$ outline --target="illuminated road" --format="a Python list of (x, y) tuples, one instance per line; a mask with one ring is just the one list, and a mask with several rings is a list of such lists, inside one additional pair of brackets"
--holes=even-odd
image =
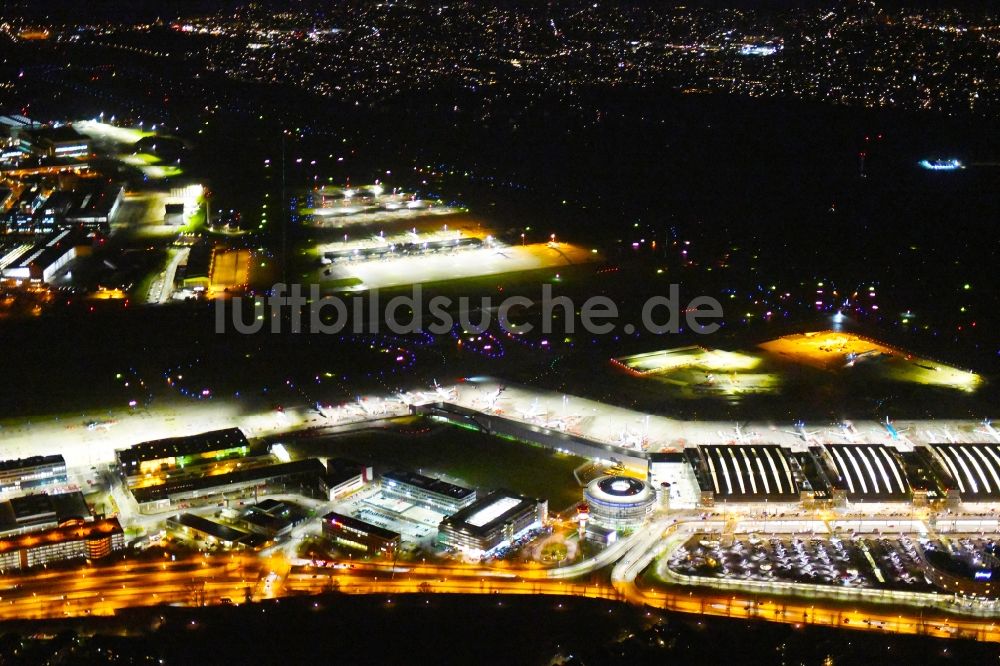
[(1000, 642), (1000, 629), (992, 622), (894, 610), (825, 608), (818, 600), (760, 600), (758, 596), (706, 590), (646, 590), (635, 587), (634, 578), (663, 547), (662, 532), (682, 532), (668, 521), (660, 521), (631, 544), (612, 572), (613, 585), (539, 577), (535, 571), (493, 569), (457, 564), (398, 564), (362, 562), (338, 562), (323, 566), (291, 566), (282, 558), (267, 559), (240, 555), (197, 556), (177, 561), (122, 562), (111, 565), (0, 578), (0, 620), (114, 614), (115, 609), (166, 604), (198, 606), (337, 591), (349, 594), (455, 593), (460, 594), (552, 594), (622, 601), (680, 612), (782, 622), (795, 625), (814, 624), (872, 631), (954, 637)]
[(112, 615), (119, 608), (165, 604), (198, 605), (205, 603), (219, 603), (222, 598), (243, 600), (248, 585), (253, 588), (266, 564), (265, 560), (224, 556), (212, 558), (197, 557), (180, 561), (125, 562), (104, 566), (66, 570), (37, 572), (27, 576), (7, 576), (0, 578), (0, 620), (91, 615)]
[(190, 253), (189, 247), (178, 250), (171, 248), (168, 252), (169, 258), (164, 272), (157, 280), (151, 288), (149, 299), (150, 302), (162, 304), (169, 302), (170, 298), (173, 293), (177, 270), (181, 263), (186, 260)]

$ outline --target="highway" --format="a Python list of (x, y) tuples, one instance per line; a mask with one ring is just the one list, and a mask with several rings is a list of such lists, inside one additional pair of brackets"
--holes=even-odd
[(42, 571), (26, 576), (5, 576), (0, 579), (0, 620), (4, 620), (92, 615), (112, 615), (119, 608), (171, 604), (194, 606), (204, 603), (219, 603), (222, 598), (244, 600), (247, 586), (254, 588), (267, 561), (254, 558), (229, 556), (211, 557), (198, 556), (187, 559), (144, 562), (121, 562), (100, 566), (87, 566), (76, 569)]
[(282, 558), (267, 559), (244, 555), (193, 556), (183, 560), (128, 562), (0, 578), (0, 620), (100, 615), (111, 615), (120, 608), (173, 604), (191, 607), (224, 603), (242, 603), (292, 595), (328, 593), (334, 591), (347, 594), (544, 594), (624, 601), (677, 612), (782, 622), (794, 625), (813, 624), (850, 629), (1000, 642), (1000, 630), (994, 622), (936, 614), (822, 606), (817, 600), (776, 600), (704, 589), (676, 590), (644, 590), (635, 586), (634, 579), (662, 547), (661, 530), (682, 532), (663, 520), (632, 544), (612, 572), (612, 584), (541, 578), (516, 569), (500, 570), (454, 564), (401, 564), (354, 562), (337, 562), (322, 566), (292, 566)]
[[(324, 566), (290, 562), (281, 551), (270, 557), (246, 554), (199, 555), (180, 560), (120, 561), (112, 564), (0, 577), (0, 619), (50, 618), (112, 614), (119, 608), (172, 604), (186, 606), (257, 601), (290, 595), (317, 594), (335, 591), (351, 594), (456, 593), (471, 594), (550, 594), (614, 600), (679, 612), (781, 622), (795, 625), (812, 624), (871, 631), (967, 638), (1000, 642), (1000, 629), (992, 619), (950, 615), (940, 608), (905, 607), (897, 604), (893, 594), (880, 593), (889, 606), (879, 610), (860, 594), (856, 600), (869, 603), (862, 609), (850, 609), (852, 598), (839, 589), (833, 594), (773, 599), (778, 591), (772, 583), (753, 590), (753, 582), (709, 579), (698, 580), (673, 574), (670, 588), (651, 589), (640, 587), (635, 580), (653, 561), (684, 543), (692, 533), (724, 528), (724, 520), (660, 518), (589, 560), (553, 569), (515, 567), (501, 563), (492, 567), (453, 563), (401, 563), (352, 561), (327, 562)], [(612, 565), (610, 583), (577, 580)], [(735, 589), (710, 589), (718, 584)]]

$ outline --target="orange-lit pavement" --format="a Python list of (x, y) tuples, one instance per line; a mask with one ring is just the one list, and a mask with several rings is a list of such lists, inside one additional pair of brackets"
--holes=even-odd
[(457, 593), (462, 594), (551, 594), (624, 601), (677, 612), (782, 622), (795, 625), (813, 624), (872, 631), (963, 638), (1000, 642), (1000, 629), (992, 622), (971, 619), (892, 612), (887, 609), (843, 609), (805, 601), (785, 600), (777, 601), (705, 591), (655, 591), (639, 589), (632, 583), (593, 583), (522, 576), (518, 570), (500, 571), (471, 566), (424, 564), (417, 565), (340, 562), (324, 567), (290, 567), (286, 562), (245, 556), (222, 555), (174, 561), (124, 562), (108, 566), (62, 571), (47, 571), (30, 576), (7, 576), (0, 579), (0, 620), (113, 614), (119, 608), (172, 604), (192, 607), (231, 602), (336, 591), (349, 594)]

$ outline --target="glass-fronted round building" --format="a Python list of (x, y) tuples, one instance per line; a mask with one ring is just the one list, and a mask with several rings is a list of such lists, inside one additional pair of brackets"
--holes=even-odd
[(584, 498), (590, 509), (590, 519), (602, 525), (618, 529), (632, 528), (641, 524), (653, 509), (656, 498), (654, 491), (646, 481), (630, 477), (620, 476), (603, 476), (589, 483), (584, 492)]

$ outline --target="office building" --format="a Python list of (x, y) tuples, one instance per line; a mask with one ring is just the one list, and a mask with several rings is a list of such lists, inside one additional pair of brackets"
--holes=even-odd
[(0, 495), (10, 496), (23, 494), (29, 492), (39, 492), (54, 486), (64, 485), (68, 482), (66, 465), (63, 455), (36, 456), (23, 459), (0, 461)]
[(370, 556), (392, 557), (400, 547), (401, 539), (400, 534), (379, 526), (342, 514), (332, 512), (323, 516), (322, 525), (322, 532), (336, 544), (364, 552)]
[(496, 490), (443, 520), (439, 526), (438, 540), (442, 545), (473, 553), (486, 553), (515, 540), (523, 533), (530, 529), (541, 526), (547, 519), (547, 504), (545, 500), (530, 499), (505, 490)]
[(331, 458), (326, 465), (327, 471), (320, 481), (322, 493), (331, 501), (340, 499), (362, 488), (373, 479), (373, 468), (344, 458)]
[(653, 510), (656, 497), (649, 483), (636, 478), (621, 476), (604, 476), (590, 482), (584, 492), (584, 498), (589, 508), (589, 516), (591, 520), (601, 525), (615, 529), (632, 529), (641, 525)]
[(394, 471), (382, 475), (381, 487), (385, 495), (419, 503), (446, 514), (452, 514), (472, 504), (476, 499), (476, 491), (437, 479), (408, 471)]
[(103, 559), (124, 548), (124, 533), (116, 517), (89, 522), (78, 521), (71, 524), (42, 531), (13, 536), (0, 539), (0, 572), (4, 573), (16, 570), (22, 570), (56, 562), (80, 558), (95, 560)]
[(73, 521), (84, 521), (93, 519), (81, 491), (67, 493), (53, 494), (33, 494), (16, 497), (0, 503), (0, 536), (8, 536), (57, 527)]

